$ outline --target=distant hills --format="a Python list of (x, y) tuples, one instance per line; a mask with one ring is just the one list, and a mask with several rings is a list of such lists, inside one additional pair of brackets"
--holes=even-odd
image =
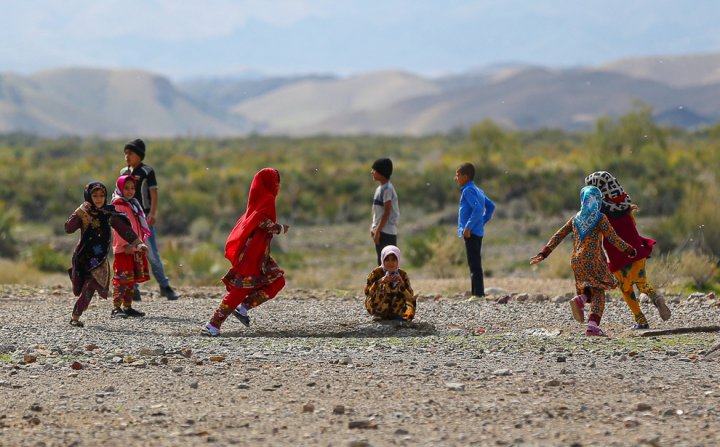
[(51, 137), (65, 135), (96, 135), (106, 137), (239, 136), (253, 133), (294, 135), (367, 133), (420, 135), (464, 128), (484, 119), (491, 119), (506, 127), (515, 129), (560, 128), (568, 130), (589, 129), (600, 116), (617, 116), (627, 112), (638, 98), (653, 106), (658, 122), (688, 129), (720, 121), (720, 54), (624, 59), (599, 66), (561, 69), (522, 65), (500, 66), (452, 76), (430, 78), (400, 71), (383, 71), (343, 78), (331, 75), (316, 75), (243, 79), (204, 79), (174, 84), (166, 77), (142, 71), (74, 68), (46, 71), (27, 76), (0, 74), (0, 133), (23, 131)]

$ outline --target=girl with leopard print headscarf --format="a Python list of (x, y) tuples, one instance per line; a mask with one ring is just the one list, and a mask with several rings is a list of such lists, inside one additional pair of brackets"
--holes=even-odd
[(585, 183), (599, 188), (603, 195), (601, 211), (607, 216), (609, 222), (618, 235), (638, 250), (635, 257), (629, 258), (609, 244), (607, 240), (603, 240), (603, 246), (608, 256), (610, 270), (618, 281), (625, 301), (633, 314), (635, 322), (633, 329), (643, 330), (649, 328), (648, 320), (640, 308), (639, 300), (634, 291), (634, 285), (641, 294), (646, 294), (657, 308), (662, 319), (666, 320), (670, 318), (671, 313), (665, 302), (664, 298), (658, 295), (653, 287), (648, 281), (645, 266), (646, 260), (651, 254), (655, 240), (639, 235), (633, 214), (638, 208), (613, 175), (606, 171), (597, 171), (585, 177)]

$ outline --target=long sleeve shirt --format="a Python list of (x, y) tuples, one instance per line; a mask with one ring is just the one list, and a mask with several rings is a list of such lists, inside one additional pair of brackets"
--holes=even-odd
[(495, 205), (490, 199), (486, 197), (482, 189), (478, 188), (471, 180), (461, 187), (461, 194), (459, 203), (458, 220), (458, 236), (462, 238), (465, 228), (470, 228), (471, 235), (484, 236), (484, 226), (492, 217), (495, 210)]

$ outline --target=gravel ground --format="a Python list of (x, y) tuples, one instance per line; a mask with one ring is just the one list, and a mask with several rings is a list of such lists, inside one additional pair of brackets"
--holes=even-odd
[[(199, 328), (210, 316), (221, 296), (220, 288), (181, 288), (182, 299), (171, 303), (150, 292), (135, 307), (148, 313), (143, 319), (110, 319), (110, 302), (95, 299), (84, 317), (83, 330), (67, 325), (74, 298), (67, 287), (37, 288), (2, 286), (0, 294), (0, 446), (181, 445), (463, 446), (468, 445), (515, 446), (715, 446), (720, 444), (720, 333), (708, 332), (646, 337), (628, 329), (632, 322), (626, 305), (617, 299), (607, 304), (603, 326), (610, 338), (585, 338), (582, 326), (573, 321), (565, 297), (539, 296), (546, 284), (529, 282), (506, 305), (489, 300), (468, 300), (464, 295), (421, 294), (416, 321), (409, 327), (371, 322), (357, 292), (286, 289), (274, 300), (251, 312), (251, 328), (229, 319), (220, 338), (200, 337)], [(674, 317), (662, 323), (653, 307), (643, 305), (654, 329), (718, 325), (717, 297), (668, 297)]]

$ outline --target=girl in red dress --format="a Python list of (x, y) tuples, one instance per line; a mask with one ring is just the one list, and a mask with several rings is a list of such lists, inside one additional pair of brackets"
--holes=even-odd
[(226, 284), (227, 293), (209, 321), (202, 329), (203, 335), (214, 336), (219, 335), (221, 325), (232, 312), (244, 325), (249, 326), (250, 322), (247, 311), (275, 297), (285, 284), (284, 272), (270, 255), (271, 242), (273, 235), (287, 232), (289, 227), (276, 222), (276, 213), (275, 202), (280, 186), (280, 176), (278, 170), (271, 168), (264, 168), (255, 175), (251, 184), (246, 212), (238, 219), (226, 242), (225, 256), (233, 265), (222, 280)]

